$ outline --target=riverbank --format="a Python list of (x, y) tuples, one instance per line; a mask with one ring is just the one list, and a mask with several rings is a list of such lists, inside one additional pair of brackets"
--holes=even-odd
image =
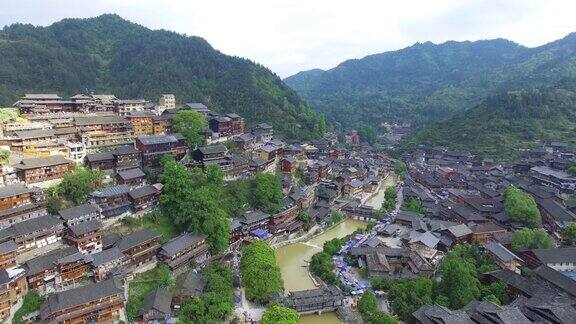
[[(307, 261), (315, 254), (322, 251), (322, 247), (325, 242), (334, 238), (341, 238), (361, 228), (366, 228), (367, 222), (349, 219), (344, 220), (319, 233), (315, 233), (305, 238), (301, 237), (300, 241), (287, 244), (275, 249), (276, 259), (282, 275), (286, 292), (313, 289), (317, 287), (309, 274)], [(306, 315), (301, 317), (300, 323), (329, 324), (341, 323), (335, 312), (328, 312), (321, 315)]]

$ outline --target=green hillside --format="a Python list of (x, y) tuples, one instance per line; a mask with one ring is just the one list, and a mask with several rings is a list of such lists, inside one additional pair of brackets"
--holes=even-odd
[(96, 18), (84, 19), (66, 19), (47, 27), (18, 24), (5, 27), (0, 33), (0, 105), (10, 105), (25, 92), (55, 92), (65, 96), (93, 91), (99, 93), (112, 93), (121, 98), (144, 98), (155, 101), (161, 93), (175, 93), (179, 102), (202, 102), (222, 112), (236, 112), (245, 117), (250, 124), (261, 122), (271, 122), (279, 134), (286, 137), (317, 138), (324, 132), (324, 119), (317, 114), (273, 73), (264, 67), (248, 60), (223, 54), (210, 46), (205, 40), (162, 30), (151, 30), (125, 20), (115, 15), (103, 15)]
[(526, 149), (535, 147), (549, 141), (562, 141), (576, 145), (576, 93), (573, 86), (558, 86), (554, 88), (524, 91), (513, 91), (491, 97), (479, 105), (459, 115), (424, 128), (408, 137), (403, 149), (412, 149), (421, 144), (430, 146), (443, 145), (453, 149), (469, 151), (487, 157), (509, 160), (521, 156)]
[(383, 122), (411, 122), (417, 125), (423, 125), (448, 118), (477, 105), (489, 96), (509, 90), (527, 89), (545, 86), (576, 77), (576, 35), (572, 34), (563, 39), (535, 48), (527, 48), (509, 41), (501, 39), (470, 42), (458, 42), (452, 41), (437, 45), (429, 42), (415, 45), (401, 50), (368, 56), (357, 60), (349, 60), (330, 70), (301, 72), (286, 79), (286, 83), (307, 99), (315, 110), (326, 114), (328, 121), (342, 124), (346, 129), (359, 124), (370, 124), (375, 126)]

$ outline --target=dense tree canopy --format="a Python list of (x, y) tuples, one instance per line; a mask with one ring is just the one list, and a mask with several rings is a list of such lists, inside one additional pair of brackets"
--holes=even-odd
[(211, 47), (204, 39), (162, 30), (152, 30), (125, 20), (116, 15), (103, 15), (98, 17), (86, 19), (66, 19), (46, 27), (35, 27), (31, 25), (15, 24), (0, 30), (0, 72), (0, 105), (11, 105), (25, 92), (51, 93), (56, 92), (64, 96), (91, 91), (114, 94), (120, 98), (132, 99), (143, 98), (155, 101), (162, 93), (174, 93), (179, 103), (200, 102), (219, 112), (240, 114), (251, 124), (267, 122), (274, 126), (275, 134), (286, 137), (319, 138), (326, 128), (323, 117), (313, 112), (307, 104), (277, 76), (263, 66), (245, 59), (225, 55)]
[(524, 249), (551, 248), (554, 244), (554, 240), (545, 230), (541, 229), (532, 229), (524, 228), (526, 229), (515, 230), (511, 244), (512, 248), (517, 251)]
[(511, 187), (505, 191), (505, 211), (509, 214), (513, 221), (519, 222), (531, 228), (538, 226), (541, 221), (541, 216), (533, 197), (519, 188)]
[(360, 313), (365, 324), (394, 324), (399, 323), (389, 315), (378, 309), (378, 302), (374, 293), (372, 290), (367, 290), (362, 296), (358, 303), (358, 310)]
[(261, 324), (299, 324), (299, 316), (297, 312), (293, 309), (281, 306), (282, 305), (274, 304), (267, 308), (262, 317), (260, 321)]
[(333, 271), (334, 265), (330, 254), (324, 252), (320, 252), (313, 255), (310, 262), (310, 271), (325, 282), (329, 284), (337, 284), (339, 281), (336, 275)]
[(242, 284), (245, 289), (247, 298), (262, 304), (268, 303), (271, 299), (274, 293), (283, 291), (283, 282), (279, 267), (277, 266), (274, 252), (270, 246), (264, 241), (258, 240), (243, 248), (242, 253), (242, 257), (240, 266), (242, 277)]
[[(418, 125), (425, 125), (463, 112), (479, 104), (483, 99), (504, 91), (535, 88), (573, 79), (575, 74), (574, 61), (576, 54), (576, 37), (572, 34), (563, 39), (535, 48), (526, 48), (510, 41), (500, 39), (471, 42), (418, 43), (406, 48), (346, 61), (327, 71), (315, 70), (301, 72), (284, 80), (308, 100), (315, 109), (326, 114), (327, 121), (350, 128), (363, 123), (378, 127), (384, 122), (407, 122)], [(522, 136), (559, 136), (574, 139), (570, 132), (571, 126), (564, 120), (549, 121), (547, 131), (532, 127), (538, 124), (524, 123), (525, 114), (513, 112), (517, 120), (502, 117), (490, 107), (484, 111), (486, 119), (454, 119), (439, 126), (432, 126), (417, 139), (422, 142), (433, 145), (442, 144), (442, 137), (455, 148), (462, 147), (499, 155), (508, 155), (515, 147), (514, 143), (523, 143)]]
[(216, 264), (211, 264), (202, 272), (206, 283), (205, 291), (200, 298), (194, 298), (182, 307), (179, 314), (182, 321), (189, 323), (211, 323), (219, 321), (231, 315), (234, 304), (234, 297), (233, 290), (232, 273), (230, 269)]
[(283, 194), (282, 193), (282, 187), (279, 179), (276, 175), (264, 173), (259, 173), (254, 177), (253, 188), (253, 197), (254, 205), (258, 208), (269, 213), (274, 213), (280, 211), (282, 207)]
[(451, 149), (471, 152), (481, 156), (495, 158), (501, 160), (514, 160), (522, 156), (527, 149), (537, 147), (551, 141), (560, 141), (576, 145), (576, 139), (573, 135), (573, 130), (576, 125), (576, 117), (573, 113), (573, 108), (576, 104), (576, 94), (574, 85), (557, 84), (550, 88), (513, 91), (492, 96), (488, 98), (478, 106), (447, 120), (426, 127), (406, 137), (402, 150), (412, 149), (420, 145), (431, 147), (439, 145), (447, 146)]
[(230, 222), (228, 216), (220, 203), (223, 195), (222, 182), (223, 173), (216, 165), (209, 166), (204, 170), (197, 168), (191, 172), (182, 164), (176, 161), (170, 155), (162, 159), (162, 170), (159, 179), (164, 186), (160, 199), (162, 207), (162, 212), (166, 214), (173, 223), (183, 230), (205, 234), (212, 252), (221, 252), (228, 247), (230, 231)]
[(195, 111), (189, 110), (179, 110), (174, 116), (173, 123), (173, 127), (175, 131), (181, 134), (186, 137), (188, 144), (192, 147), (200, 146), (205, 143), (205, 139), (204, 132), (208, 125), (206, 118), (200, 113)]
[(90, 193), (102, 187), (102, 181), (104, 177), (104, 173), (100, 171), (95, 171), (79, 167), (73, 172), (65, 175), (61, 183), (48, 189), (47, 192), (47, 206), (50, 213), (55, 214), (61, 209), (71, 206), (85, 203)]

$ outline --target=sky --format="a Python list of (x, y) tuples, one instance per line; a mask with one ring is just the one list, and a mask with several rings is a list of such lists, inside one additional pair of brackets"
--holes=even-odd
[(530, 47), (542, 45), (576, 31), (576, 0), (405, 0), (401, 1), (343, 0), (200, 0), (0, 0), (0, 27), (17, 22), (45, 26), (65, 18), (93, 17), (105, 13), (115, 13), (129, 20), (153, 29), (165, 29), (205, 38), (215, 48), (227, 54), (248, 58), (269, 68), (283, 78), (301, 71), (315, 68), (330, 69), (345, 60), (407, 47), (417, 42), (431, 41), (437, 44), (449, 40), (471, 40), (505, 38)]

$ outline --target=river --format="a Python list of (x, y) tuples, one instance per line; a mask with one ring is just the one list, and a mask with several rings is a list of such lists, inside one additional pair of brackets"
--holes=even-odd
[[(341, 238), (353, 232), (358, 229), (366, 226), (365, 222), (350, 219), (346, 219), (341, 223), (333, 228), (303, 243), (295, 243), (284, 246), (275, 251), (276, 259), (281, 271), (284, 282), (285, 291), (296, 291), (316, 288), (308, 274), (307, 263), (315, 253), (321, 252), (323, 243), (334, 238)], [(328, 324), (341, 323), (335, 313), (331, 312), (320, 315), (307, 315), (301, 317), (300, 323), (309, 324)]]
[(382, 206), (383, 201), (384, 203), (384, 196), (386, 188), (395, 185), (397, 180), (395, 175), (394, 173), (390, 173), (380, 186), (380, 188), (376, 194), (368, 199), (365, 203), (365, 205), (369, 206), (375, 209), (380, 209)]

